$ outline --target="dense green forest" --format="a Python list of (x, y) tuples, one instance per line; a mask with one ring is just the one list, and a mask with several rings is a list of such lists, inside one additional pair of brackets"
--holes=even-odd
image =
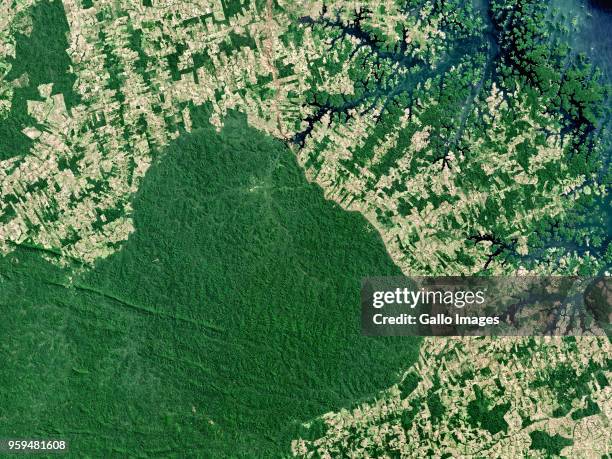
[(3, 366), (0, 429), (5, 436), (66, 437), (76, 458), (87, 451), (106, 456), (180, 456), (187, 450), (199, 457), (273, 457), (288, 451), (289, 441), (299, 433), (301, 424), (323, 413), (372, 396), (395, 381), (399, 370), (417, 358), (417, 339), (361, 337), (358, 288), (363, 275), (398, 275), (378, 235), (358, 213), (347, 213), (323, 198), (320, 188), (307, 183), (288, 148), (247, 126), (243, 117), (232, 117), (219, 135), (209, 126), (180, 137), (152, 170), (134, 202), (136, 230), (120, 252), (99, 263), (93, 270), (76, 276), (41, 259), (39, 250), (23, 248), (0, 260), (0, 302), (6, 315), (0, 329), (3, 339), (0, 349)]

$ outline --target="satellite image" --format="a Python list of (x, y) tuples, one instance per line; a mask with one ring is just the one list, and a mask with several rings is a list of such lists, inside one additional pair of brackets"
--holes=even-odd
[[(612, 347), (610, 341), (612, 250), (612, 1), (597, 0), (0, 0), (0, 456), (99, 458), (524, 458), (612, 458)], [(454, 328), (438, 307), (445, 293), (452, 294), (450, 307), (480, 314), (471, 325), (505, 325), (485, 332)], [(451, 275), (454, 284), (422, 313), (432, 284)], [(397, 279), (419, 278), (420, 291), (388, 287)], [(373, 297), (375, 333), (365, 325), (369, 294)], [(515, 293), (537, 283), (537, 295)], [(389, 282), (370, 293), (375, 277)], [(482, 291), (472, 288), (477, 281), (490, 283)], [(402, 315), (384, 315), (392, 304)], [(504, 310), (491, 311), (504, 297)]]

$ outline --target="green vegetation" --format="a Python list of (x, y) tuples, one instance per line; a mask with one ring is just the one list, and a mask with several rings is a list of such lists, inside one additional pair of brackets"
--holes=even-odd
[(583, 419), (582, 418), (600, 413), (601, 411), (597, 403), (592, 400), (588, 398), (586, 403), (586, 407), (582, 409), (577, 410), (573, 412), (571, 416), (573, 420)]
[(0, 354), (4, 367), (0, 404), (3, 408), (0, 429), (5, 437), (38, 435), (69, 438), (75, 456), (94, 452), (107, 457), (138, 454), (165, 457), (184, 456), (186, 450), (201, 457), (276, 457), (285, 452), (303, 422), (371, 395), (395, 382), (397, 370), (414, 362), (419, 342), (403, 338), (373, 339), (360, 336), (358, 291), (362, 275), (399, 275), (380, 239), (359, 214), (346, 212), (323, 198), (320, 188), (307, 183), (290, 152), (281, 144), (246, 126), (245, 119), (231, 118), (219, 135), (210, 126), (180, 137), (152, 169), (134, 202), (136, 231), (120, 252), (101, 262), (92, 272), (68, 280), (66, 272), (40, 259), (40, 253), (23, 247), (0, 261), (0, 299), (6, 318), (0, 327), (3, 338)]
[(404, 398), (411, 394), (418, 385), (421, 379), (416, 373), (410, 373), (405, 376), (403, 381), (399, 384), (399, 388), (402, 396)]
[[(559, 179), (561, 169), (565, 168), (571, 176), (584, 177), (585, 181), (578, 189), (569, 194), (564, 216), (553, 216), (540, 219), (529, 237), (529, 245), (535, 249), (527, 260), (520, 261), (528, 265), (535, 259), (546, 259), (542, 248), (554, 253), (554, 248), (563, 248), (560, 253), (593, 254), (600, 260), (599, 264), (586, 262), (577, 270), (580, 275), (590, 275), (599, 271), (603, 272), (611, 263), (609, 224), (612, 218), (609, 194), (610, 172), (608, 163), (611, 151), (609, 141), (609, 122), (611, 113), (609, 108), (610, 86), (603, 78), (601, 71), (592, 65), (586, 55), (573, 52), (568, 45), (569, 37), (552, 32), (560, 25), (547, 3), (531, 0), (492, 0), (491, 11), (501, 51), (500, 75), (505, 87), (521, 89), (528, 94), (529, 100), (546, 109), (550, 115), (560, 118), (562, 138), (570, 147), (560, 162), (538, 171), (538, 179), (545, 184)], [(607, 188), (608, 196), (591, 192), (598, 188)], [(553, 254), (547, 262), (555, 265), (559, 260)], [(525, 144), (522, 161), (528, 160)]]
[[(323, 13), (299, 17), (299, 25), (329, 47), (325, 59), (309, 59), (309, 87), (302, 93), (310, 110), (294, 139), (309, 174), (335, 177), (331, 190), (336, 196), (370, 210), (382, 231), (394, 234), (399, 225), (403, 231), (390, 242), (402, 270), (430, 274), (511, 272), (521, 265), (535, 271), (566, 271), (584, 275), (603, 272), (610, 263), (609, 238), (610, 205), (604, 190), (610, 177), (606, 170), (606, 152), (601, 142), (610, 112), (605, 106), (610, 94), (599, 70), (585, 56), (570, 51), (565, 36), (551, 33), (556, 23), (547, 3), (534, 0), (494, 0), (490, 2), (420, 1), (406, 2), (407, 20), (396, 23), (393, 33), (381, 26), (375, 9), (364, 6), (350, 11), (332, 4)], [(329, 77), (348, 73), (352, 86), (350, 91), (325, 84)], [(331, 152), (345, 147), (333, 136), (349, 136), (355, 134), (347, 156), (337, 160)], [(422, 258), (419, 244), (426, 244), (434, 255)], [(467, 204), (463, 196), (480, 196), (477, 203)], [(324, 129), (327, 121), (334, 135)], [(363, 135), (360, 129), (372, 121)], [(422, 224), (427, 230), (413, 228)]]
[(467, 409), (471, 425), (480, 427), (488, 431), (493, 435), (503, 431), (507, 433), (508, 425), (503, 417), (510, 407), (510, 403), (501, 404), (494, 406), (494, 400), (488, 400), (481, 388), (475, 385), (474, 388), (476, 399), (468, 404)]
[[(609, 270), (611, 261), (609, 181), (609, 89), (587, 57), (567, 47), (548, 4), (537, 0), (411, 0), (382, 5), (329, 3), (322, 9), (291, 2), (225, 0), (212, 12), (143, 0), (147, 13), (122, 3), (82, 0), (70, 16), (78, 30), (70, 31), (61, 0), (42, 0), (24, 8), (9, 21), (17, 52), (0, 64), (7, 71), (1, 91), (11, 97), (0, 120), (0, 159), (32, 153), (32, 161), (7, 165), (0, 232), (2, 248), (14, 252), (0, 258), (0, 303), (3, 307), (0, 435), (7, 437), (60, 437), (69, 439), (74, 456), (277, 457), (288, 454), (291, 439), (309, 439), (308, 451), (317, 450), (316, 438), (331, 436), (330, 451), (357, 456), (403, 454), (418, 457), (483, 451), (518, 428), (503, 415), (517, 412), (525, 428), (545, 416), (578, 420), (606, 412), (593, 391), (609, 386), (610, 361), (581, 357), (599, 347), (579, 346), (573, 337), (556, 344), (525, 337), (510, 349), (494, 340), (446, 340), (444, 350), (423, 345), (421, 363), (392, 389), (383, 393), (416, 360), (419, 340), (404, 338), (367, 338), (360, 336), (359, 285), (363, 276), (413, 274), (514, 274), (519, 265), (536, 273), (591, 274)], [(32, 142), (21, 130), (37, 123), (27, 113), (27, 101), (42, 101), (38, 87), (49, 82), (64, 99), (70, 115), (36, 128), (50, 135)], [(555, 456), (572, 440), (535, 430), (530, 448)], [(247, 113), (252, 124), (287, 141), (292, 149), (254, 129), (234, 109)], [(331, 428), (320, 415), (344, 408), (337, 425)], [(78, 77), (93, 83), (80, 100), (74, 88)], [(67, 51), (87, 45), (86, 58), (71, 61)], [(88, 250), (101, 240), (110, 251)], [(520, 385), (524, 391), (505, 391), (504, 384)], [(590, 311), (602, 321), (606, 311)]]
[(41, 100), (37, 87), (42, 84), (53, 83), (52, 95), (62, 93), (68, 110), (77, 102), (77, 97), (72, 89), (76, 77), (69, 73), (71, 62), (66, 50), (68, 46), (66, 34), (70, 32), (62, 4), (60, 0), (48, 0), (37, 3), (31, 10), (32, 31), (29, 36), (21, 31), (16, 31), (16, 58), (10, 61), (12, 68), (5, 77), (8, 82), (25, 76), (27, 84), (14, 90), (11, 110), (6, 119), (0, 121), (0, 160), (9, 157), (28, 154), (32, 141), (21, 132), (24, 127), (36, 125), (36, 121), (27, 114), (27, 100)]
[[(601, 381), (597, 377), (598, 374), (603, 374), (602, 371), (609, 371), (612, 367), (612, 361), (608, 361), (602, 365), (592, 362), (579, 373), (575, 369), (568, 365), (559, 365), (546, 370), (539, 379), (530, 384), (533, 388), (546, 387), (553, 391), (556, 397), (558, 405), (553, 414), (558, 417), (564, 416), (572, 410), (572, 400), (576, 399), (580, 400), (590, 395), (592, 390), (594, 380)], [(590, 402), (588, 408), (574, 413), (573, 416), (583, 417), (584, 413), (596, 409), (597, 405), (593, 406)], [(607, 387), (606, 383), (602, 388)]]
[(558, 456), (563, 448), (573, 444), (573, 441), (558, 434), (551, 436), (546, 432), (538, 430), (530, 432), (531, 442), (531, 450), (544, 450), (549, 456)]

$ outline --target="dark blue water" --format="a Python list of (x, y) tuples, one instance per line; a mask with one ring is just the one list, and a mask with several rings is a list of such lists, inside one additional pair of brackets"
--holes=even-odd
[(600, 9), (608, 12), (612, 12), (612, 1), (608, 0), (590, 0), (589, 3), (591, 7), (598, 8)]

